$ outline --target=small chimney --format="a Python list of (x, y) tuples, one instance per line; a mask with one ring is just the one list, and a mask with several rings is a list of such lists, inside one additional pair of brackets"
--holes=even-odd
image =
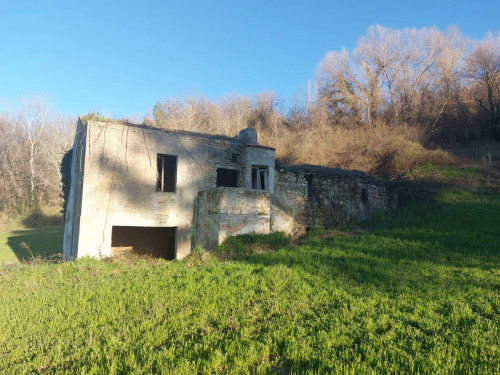
[(255, 129), (251, 128), (247, 128), (240, 131), (239, 134), (238, 138), (247, 144), (257, 144), (257, 133)]

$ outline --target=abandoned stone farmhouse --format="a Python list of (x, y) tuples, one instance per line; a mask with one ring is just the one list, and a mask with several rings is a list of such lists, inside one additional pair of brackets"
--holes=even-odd
[(258, 144), (256, 131), (250, 128), (242, 130), (236, 138), (154, 128), (146, 126), (111, 121), (103, 122), (91, 119), (79, 119), (72, 154), (70, 194), (67, 202), (64, 241), (64, 255), (66, 259), (116, 256), (130, 251), (168, 259), (181, 259), (190, 253), (193, 247), (200, 246), (210, 251), (228, 236), (253, 232), (265, 234), (274, 231), (282, 231), (291, 235), (304, 234), (309, 228), (320, 227), (330, 228), (349, 221), (365, 219), (378, 210), (390, 208), (395, 204), (384, 183), (365, 173), (312, 166), (287, 167), (276, 162), (274, 148)]

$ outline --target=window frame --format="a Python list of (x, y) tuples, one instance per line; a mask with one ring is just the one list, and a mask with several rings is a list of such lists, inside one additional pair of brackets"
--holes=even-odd
[[(157, 162), (156, 181), (155, 192), (172, 193), (177, 193), (177, 179), (178, 159), (178, 155), (165, 154), (157, 153)], [(167, 171), (166, 167), (167, 165), (166, 161), (168, 160), (173, 161), (173, 164), (171, 164), (169, 169), (173, 169), (173, 175), (171, 172), (173, 178), (173, 182), (170, 180), (168, 184), (170, 187), (167, 191), (166, 185), (167, 187), (166, 179)], [(161, 169), (160, 166), (160, 160), (162, 160)], [(173, 185), (173, 189), (171, 186), (169, 185)]]
[[(252, 190), (270, 191), (269, 190), (269, 169), (271, 169), (267, 166), (257, 165), (252, 165), (252, 171), (251, 178)], [(262, 181), (261, 177), (264, 176), (264, 182), (262, 185)], [(255, 172), (255, 180), (254, 177), (254, 170)], [(261, 186), (264, 185), (264, 187)]]

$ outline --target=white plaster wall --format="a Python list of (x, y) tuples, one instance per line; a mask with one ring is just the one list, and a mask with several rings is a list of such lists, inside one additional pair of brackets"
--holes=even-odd
[[(191, 228), (193, 216), (193, 203), (198, 192), (204, 188), (205, 162), (207, 158), (207, 152), (201, 139), (116, 124), (93, 123), (89, 125), (87, 148), (87, 163), (84, 174), (83, 194), (78, 257), (89, 256), (103, 257), (111, 255), (111, 226), (133, 226), (178, 227), (177, 236), (177, 259), (186, 256), (191, 251)], [(177, 155), (177, 174), (176, 193), (155, 192), (157, 167), (156, 160), (157, 153)]]

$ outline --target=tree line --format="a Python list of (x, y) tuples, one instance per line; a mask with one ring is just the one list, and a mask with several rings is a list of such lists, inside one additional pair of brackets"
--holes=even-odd
[(385, 28), (377, 25), (369, 28), (365, 35), (360, 38), (355, 49), (350, 52), (344, 50), (328, 52), (320, 64), (318, 73), (321, 97), (333, 123), (354, 122), (370, 126), (379, 120), (395, 126), (404, 124), (420, 128), (425, 140), (442, 143), (487, 140), (500, 141), (500, 33), (490, 34), (481, 41), (473, 41), (466, 37), (454, 26), (443, 32), (436, 28), (408, 29), (398, 30)]
[(8, 215), (25, 214), (40, 209), (43, 205), (58, 206), (61, 202), (61, 178), (60, 165), (63, 154), (71, 147), (74, 137), (75, 119), (61, 114), (53, 110), (47, 100), (39, 97), (31, 99), (22, 103), (15, 108), (0, 113), (0, 211)]
[(201, 97), (176, 98), (157, 103), (149, 121), (157, 126), (215, 132), (230, 135), (243, 126), (253, 126), (262, 127), (277, 136), (283, 129), (301, 131), (320, 126), (341, 127), (371, 127), (382, 123), (391, 127), (408, 126), (418, 130), (420, 142), (444, 144), (477, 141), (500, 141), (500, 33), (487, 35), (483, 40), (473, 41), (462, 34), (458, 28), (450, 27), (444, 32), (436, 28), (408, 29), (391, 29), (376, 25), (368, 28), (353, 51), (342, 50), (328, 52), (318, 66), (315, 80), (318, 91), (312, 100), (306, 100), (303, 96), (287, 102), (271, 93), (259, 94), (253, 97), (229, 96), (215, 101)]
[(199, 97), (179, 97), (157, 102), (151, 115), (145, 118), (146, 123), (160, 127), (233, 135), (246, 126), (257, 128), (261, 142), (274, 146), (280, 159), (293, 164), (307, 163), (367, 171), (377, 175), (397, 177), (423, 163), (451, 164), (453, 157), (435, 149), (442, 147), (456, 147), (464, 143), (500, 141), (500, 33), (487, 35), (483, 40), (470, 40), (454, 26), (442, 31), (436, 28), (408, 29), (391, 29), (376, 25), (369, 28), (351, 52), (344, 49), (328, 52), (319, 63), (314, 79), (314, 93), (301, 92), (291, 99), (284, 99), (270, 92), (249, 96), (228, 96), (215, 100)]

